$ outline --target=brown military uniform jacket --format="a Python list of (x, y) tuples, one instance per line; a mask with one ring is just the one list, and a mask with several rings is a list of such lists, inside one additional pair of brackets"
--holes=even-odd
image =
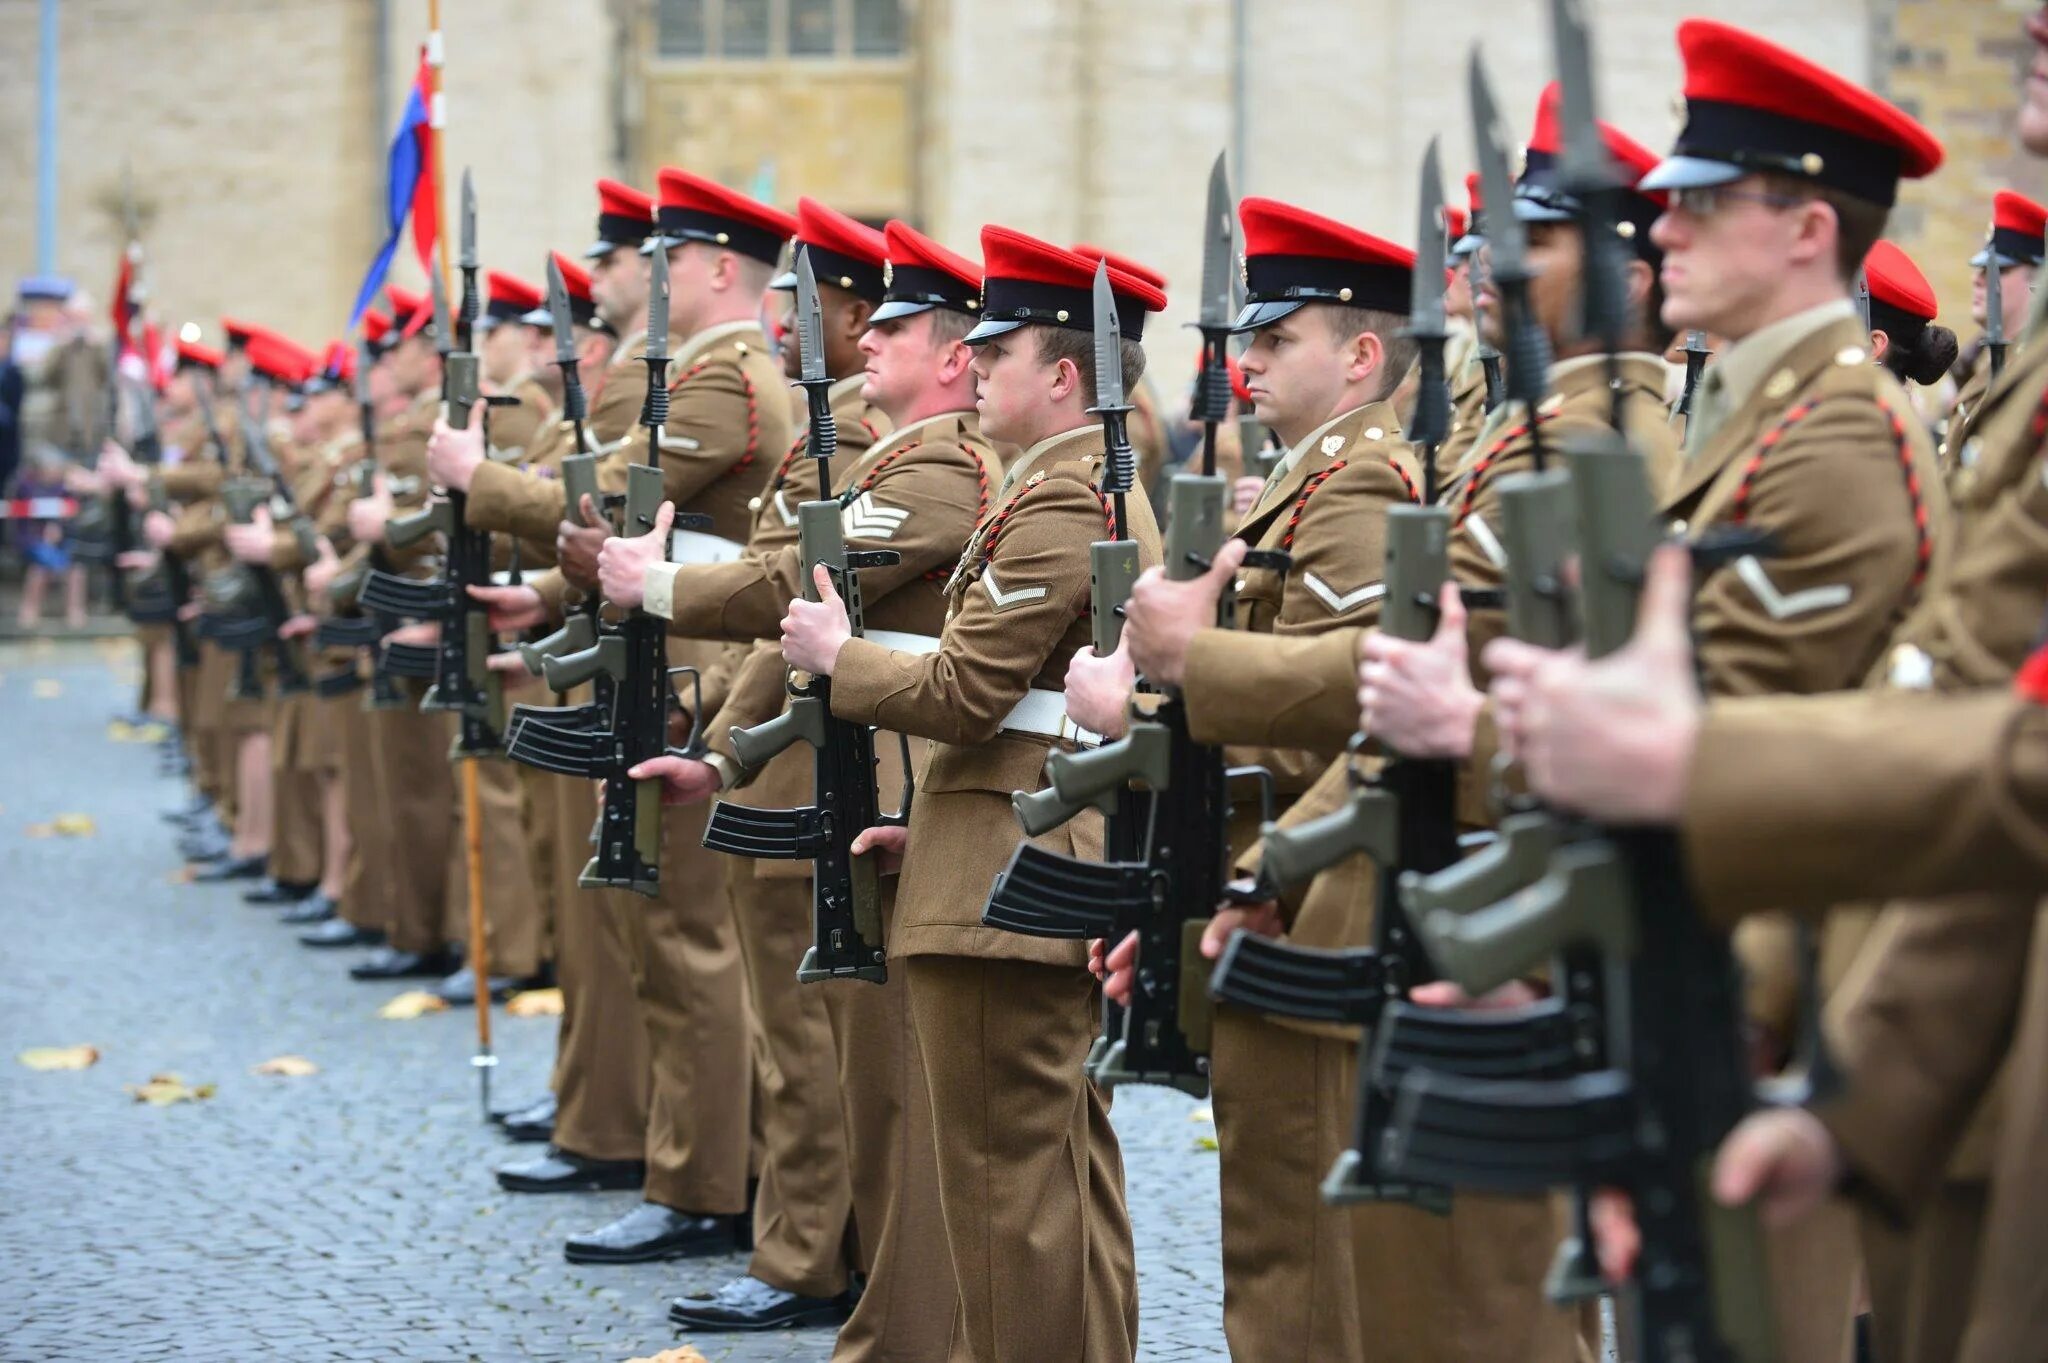
[[(831, 687), (834, 714), (934, 741), (918, 783), (889, 950), (892, 956), (939, 954), (1082, 966), (1083, 944), (1025, 937), (981, 926), (980, 915), (992, 883), (1021, 839), (1010, 803), (1012, 791), (1042, 789), (1047, 751), (1068, 741), (1009, 719), (1021, 703), (1064, 732), (1061, 690), (1072, 654), (1089, 646), (1090, 544), (1106, 536), (1108, 513), (1097, 490), (1104, 447), (1100, 429), (1090, 424), (1041, 442), (1020, 456), (945, 584), (948, 611), (938, 651), (924, 654), (891, 650), (872, 640), (851, 640), (840, 653)], [(1092, 861), (1101, 855), (1101, 817), (1091, 810), (1037, 841), (1048, 850)], [(1128, 496), (1129, 527), (1144, 566), (1160, 561), (1159, 534), (1145, 497)]]
[[(1944, 420), (1941, 443), (1937, 450), (1943, 475), (1953, 489), (1960, 470), (1975, 462), (1974, 455), (1966, 453), (1976, 431), (1978, 414), (1990, 387), (1990, 354), (1988, 349), (1981, 349)], [(2013, 367), (2019, 357), (2016, 343), (2007, 350), (2007, 368)]]
[(550, 430), (557, 412), (555, 401), (532, 375), (523, 375), (505, 387), (505, 395), (517, 398), (517, 405), (491, 407), (488, 417), (492, 458), (498, 462), (524, 466), (528, 463), (538, 441)]
[[(574, 453), (573, 423), (559, 420), (553, 437), (538, 433), (528, 438), (539, 445), (524, 469), (487, 460), (474, 471), (466, 511), (470, 525), (490, 532), (518, 536), (524, 549), (546, 543), (550, 562), (558, 524), (567, 518), (566, 498), (559, 480), (560, 459)], [(600, 460), (600, 484), (612, 490), (624, 488), (624, 475), (619, 467), (641, 414), (645, 393), (645, 336), (642, 332), (617, 348), (609, 364), (588, 390), (585, 435)]]

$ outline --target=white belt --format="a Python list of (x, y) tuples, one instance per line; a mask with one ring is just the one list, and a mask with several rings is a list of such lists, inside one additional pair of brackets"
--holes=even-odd
[(1072, 741), (1084, 746), (1093, 746), (1102, 742), (1102, 735), (1080, 728), (1067, 715), (1064, 691), (1031, 688), (1000, 723), (999, 728), (1005, 731), (1033, 734)]
[(673, 530), (670, 537), (668, 562), (686, 565), (723, 563), (735, 561), (743, 555), (744, 545), (706, 532), (687, 530)]
[(941, 640), (935, 636), (890, 630), (870, 629), (863, 631), (862, 637), (868, 641), (891, 650), (923, 655), (938, 652), (941, 646)]

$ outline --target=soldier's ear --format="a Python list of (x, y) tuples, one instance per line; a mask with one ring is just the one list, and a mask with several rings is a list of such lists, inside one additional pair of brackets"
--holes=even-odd
[(1882, 362), (1890, 347), (1889, 335), (1884, 329), (1873, 327), (1870, 332), (1872, 358), (1873, 362)]
[(1625, 273), (1627, 296), (1632, 314), (1639, 314), (1649, 297), (1655, 282), (1655, 272), (1648, 262), (1638, 258), (1629, 260)]
[(1381, 369), (1385, 360), (1385, 348), (1378, 334), (1369, 330), (1360, 332), (1353, 336), (1347, 346), (1345, 356), (1347, 380), (1352, 383), (1363, 383)]

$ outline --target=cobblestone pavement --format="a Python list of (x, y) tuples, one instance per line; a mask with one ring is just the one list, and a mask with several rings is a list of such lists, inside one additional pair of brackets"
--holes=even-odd
[[(573, 1267), (561, 1258), (559, 1242), (624, 1210), (632, 1195), (519, 1198), (499, 1192), (489, 1171), (514, 1149), (479, 1121), (468, 1012), (394, 1023), (374, 1016), (394, 987), (350, 983), (339, 961), (298, 948), (270, 911), (243, 905), (236, 891), (176, 883), (171, 833), (156, 815), (180, 797), (146, 746), (109, 741), (107, 721), (134, 697), (130, 646), (0, 645), (0, 1113), (0, 1359), (89, 1363), (158, 1360), (625, 1360), (691, 1342), (710, 1360), (825, 1360), (831, 1339), (818, 1330), (762, 1336), (677, 1336), (664, 1318), (671, 1295), (714, 1286), (741, 1270), (739, 1257), (625, 1268)], [(1215, 1156), (1197, 1145), (1208, 1133), (1182, 1095), (1148, 1089), (1120, 1094), (1116, 1105), (1136, 1223), (1146, 1360), (1221, 1359)], [(498, 1017), (497, 1101), (541, 1092), (551, 1062), (553, 1023)], [(122, 1087), (166, 1070), (219, 1088), (211, 1100), (158, 1109), (131, 1102)], [(101, 1048), (99, 1064), (81, 1072), (32, 1072), (13, 1059), (21, 1048), (84, 1043)], [(321, 1067), (309, 1078), (257, 1078), (250, 1067), (281, 1054), (305, 1055)], [(31, 838), (26, 829), (70, 812), (94, 818), (93, 836)]]

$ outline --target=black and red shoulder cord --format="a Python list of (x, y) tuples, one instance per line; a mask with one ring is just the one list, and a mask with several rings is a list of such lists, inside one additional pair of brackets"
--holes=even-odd
[[(758, 456), (760, 437), (758, 400), (754, 384), (743, 366), (739, 371), (747, 402), (747, 440), (743, 453), (721, 476), (729, 477), (737, 474), (754, 463)], [(672, 381), (669, 386), (672, 394), (713, 362), (707, 358), (699, 361)]]
[[(1291, 551), (1299, 525), (1311, 497), (1332, 477), (1347, 466), (1349, 461), (1337, 460), (1318, 471), (1307, 479), (1290, 513), (1280, 546), (1282, 552)], [(1420, 493), (1414, 481), (1400, 465), (1390, 460), (1385, 463), (1402, 481), (1407, 501), (1413, 503), (1420, 503)]]
[(1476, 461), (1466, 482), (1453, 518), (1453, 528), (1460, 526), (1471, 513), (1484, 480), (1494, 464), (1511, 444), (1526, 437), (1539, 425), (1552, 419), (1553, 413), (1526, 420), (1509, 429), (1496, 439)]

